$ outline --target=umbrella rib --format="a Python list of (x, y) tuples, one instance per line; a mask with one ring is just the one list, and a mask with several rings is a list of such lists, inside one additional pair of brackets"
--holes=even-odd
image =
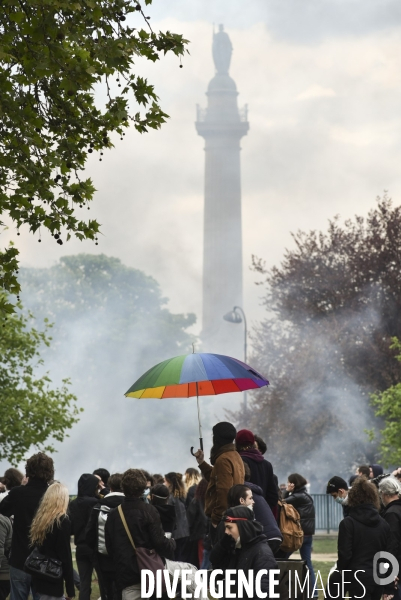
[(235, 379), (232, 380), (233, 382), (237, 388), (239, 392), (240, 392), (244, 391), (240, 389), (236, 381), (235, 380)]
[[(154, 383), (156, 383), (159, 378), (161, 378), (163, 373), (168, 366), (175, 358), (175, 357), (172, 358), (166, 361), (164, 361), (165, 363), (162, 370), (161, 370), (156, 379)], [(160, 383), (159, 385), (153, 385), (150, 387), (160, 387)]]

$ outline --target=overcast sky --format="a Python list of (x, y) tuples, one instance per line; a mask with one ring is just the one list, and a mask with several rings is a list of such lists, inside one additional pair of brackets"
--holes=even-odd
[(60, 247), (46, 234), (41, 245), (24, 231), (18, 241), (22, 250), (22, 263), (27, 266), (48, 266), (65, 254), (81, 252), (105, 252), (154, 276), (160, 283), (172, 310), (201, 314), (201, 282), (204, 154), (203, 141), (195, 131), (195, 104), (206, 105), (205, 90), (214, 73), (211, 49), (213, 24), (224, 23), (234, 47), (230, 72), (239, 89), (239, 105), (248, 104), (250, 131), (242, 141), (242, 185), (244, 248), (245, 306), (250, 322), (261, 318), (263, 312), (259, 305), (260, 288), (254, 286), (255, 276), (249, 269), (252, 253), (265, 258), (268, 266), (280, 262), (285, 248), (291, 245), (291, 230), (325, 228), (328, 219), (339, 213), (344, 217), (366, 213), (375, 203), (375, 197), (387, 189), (397, 205), (401, 197), (400, 169), (401, 85), (401, 3), (393, 0), (255, 0), (245, 3), (234, 0), (154, 0), (154, 6), (147, 9), (154, 28), (182, 33), (190, 42), (190, 55), (185, 58), (181, 70), (177, 58), (169, 57), (154, 65), (140, 59), (136, 68), (154, 84), (163, 108), (171, 117), (162, 130), (141, 136), (133, 128), (99, 164), (97, 156), (92, 156), (87, 168), (98, 190), (92, 210), (84, 215), (99, 218), (103, 234), (99, 244), (71, 242)]

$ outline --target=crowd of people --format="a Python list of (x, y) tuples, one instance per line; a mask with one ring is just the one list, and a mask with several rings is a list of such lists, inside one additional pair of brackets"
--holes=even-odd
[[(306, 479), (299, 473), (290, 474), (284, 490), (279, 484), (271, 463), (265, 458), (266, 446), (262, 439), (249, 430), (237, 431), (231, 423), (221, 422), (213, 426), (213, 443), (209, 465), (200, 449), (194, 454), (199, 468), (189, 467), (185, 473), (151, 474), (139, 467), (111, 475), (105, 468), (82, 474), (78, 481), (77, 496), (71, 500), (66, 486), (54, 479), (54, 466), (52, 458), (40, 452), (27, 459), (25, 475), (13, 468), (7, 470), (2, 481), (4, 490), (0, 495), (0, 600), (27, 600), (31, 593), (34, 600), (48, 600), (74, 597), (78, 589), (79, 600), (91, 600), (92, 576), (96, 572), (102, 600), (139, 600), (141, 596), (141, 570), (146, 552), (170, 568), (176, 566), (215, 570), (237, 573), (242, 570), (255, 576), (264, 568), (259, 587), (269, 598), (269, 569), (276, 569), (298, 549), (308, 568), (308, 598), (318, 598), (311, 557), (313, 537), (315, 533), (315, 510)], [(339, 526), (337, 565), (324, 592), (325, 597), (338, 597), (338, 585), (343, 573), (350, 572), (346, 588), (351, 597), (378, 600), (383, 594), (387, 600), (401, 596), (394, 580), (383, 586), (377, 583), (374, 573), (374, 556), (379, 552), (389, 552), (401, 562), (401, 490), (399, 470), (386, 475), (378, 465), (359, 467), (350, 484), (336, 474), (329, 480), (326, 491), (343, 507), (344, 517)], [(76, 566), (74, 570), (71, 542), (74, 538)]]

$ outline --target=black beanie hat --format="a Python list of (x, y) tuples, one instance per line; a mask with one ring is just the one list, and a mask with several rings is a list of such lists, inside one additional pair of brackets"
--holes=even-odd
[(237, 432), (235, 427), (231, 423), (227, 422), (220, 422), (214, 426), (212, 430), (214, 437), (223, 442), (228, 443), (232, 443), (236, 436)]
[(327, 485), (326, 493), (329, 494), (334, 492), (338, 492), (339, 489), (348, 490), (348, 486), (345, 480), (338, 476), (333, 476), (329, 481)]

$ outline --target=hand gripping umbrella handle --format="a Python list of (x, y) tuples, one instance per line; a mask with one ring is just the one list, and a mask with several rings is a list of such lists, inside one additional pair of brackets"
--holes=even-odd
[[(201, 438), (199, 439), (200, 443), (200, 448), (203, 452), (203, 438)], [(191, 447), (190, 451), (193, 456), (195, 456), (195, 455), (194, 451), (193, 453), (194, 447)]]

